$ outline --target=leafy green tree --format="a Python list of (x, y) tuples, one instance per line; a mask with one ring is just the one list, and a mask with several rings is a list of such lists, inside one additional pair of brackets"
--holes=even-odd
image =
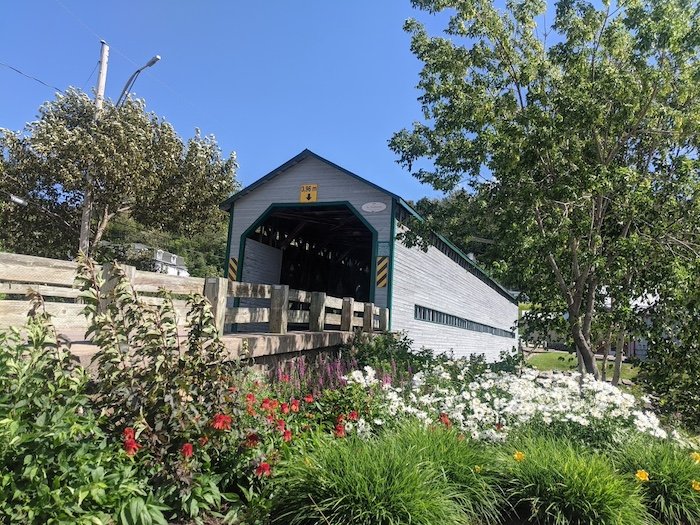
[(416, 178), (446, 192), (466, 183), (478, 190), (497, 228), (505, 262), (517, 275), (517, 281), (536, 306), (535, 319), (566, 314), (569, 334), (588, 372), (598, 375), (594, 354), (599, 334), (622, 331), (634, 320), (633, 300), (655, 290), (671, 262), (696, 257), (698, 242), (698, 132), (700, 121), (700, 12), (690, 0), (633, 0), (600, 4), (577, 0), (558, 0), (545, 19), (546, 2), (534, 0), (510, 0), (502, 12), (489, 0), (413, 0), (414, 6), (432, 13), (449, 10), (450, 17), (444, 36), (431, 37), (420, 23), (410, 19), (404, 28), (412, 34), (412, 51), (424, 63), (419, 82), (424, 121), (395, 134), (389, 144), (410, 171), (419, 159), (429, 159), (431, 166), (413, 171)]
[(92, 200), (90, 253), (95, 251), (113, 219), (128, 213), (144, 226), (184, 235), (196, 234), (211, 221), (219, 218), (218, 204), (234, 190), (235, 156), (224, 158), (214, 138), (198, 133), (184, 143), (171, 125), (154, 114), (146, 112), (143, 101), (130, 100), (118, 107), (106, 100), (98, 118), (93, 101), (82, 91), (71, 89), (41, 106), (37, 121), (27, 124), (22, 134), (0, 129), (0, 143), (3, 153), (2, 185), (9, 185), (30, 204), (1, 217), (0, 237), (8, 249), (39, 255), (58, 257), (72, 256), (77, 252), (81, 211), (87, 195)]
[(698, 408), (700, 401), (700, 264), (692, 268), (676, 268), (673, 279), (669, 279), (658, 297), (650, 307), (645, 323), (644, 330), (649, 349), (647, 359), (642, 363), (640, 379), (646, 390), (650, 393), (658, 411), (696, 433), (700, 430), (700, 412)]

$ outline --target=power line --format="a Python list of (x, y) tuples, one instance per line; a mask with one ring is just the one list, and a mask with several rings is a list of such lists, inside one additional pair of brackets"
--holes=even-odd
[(55, 86), (49, 84), (33, 76), (27, 74), (15, 67), (11, 65), (7, 64), (3, 62), (0, 62), (0, 65), (4, 66), (12, 70), (25, 77), (35, 81), (49, 88), (57, 91), (63, 93), (63, 90)]
[(86, 86), (92, 77), (96, 70), (99, 64), (99, 60), (97, 61), (96, 61), (95, 65), (92, 70), (89, 76), (85, 82), (84, 83), (81, 89), (84, 91)]

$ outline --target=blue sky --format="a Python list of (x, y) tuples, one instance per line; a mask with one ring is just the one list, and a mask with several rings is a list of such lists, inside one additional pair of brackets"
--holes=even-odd
[[(111, 45), (106, 95), (116, 101), (129, 75), (156, 53), (163, 59), (140, 76), (132, 92), (146, 100), (147, 108), (170, 121), (182, 137), (190, 137), (198, 127), (205, 134), (215, 134), (224, 153), (237, 152), (240, 180), (245, 186), (306, 148), (410, 200), (438, 193), (420, 184), (398, 166), (386, 142), (394, 132), (421, 118), (416, 85), (421, 65), (409, 51), (409, 36), (402, 31), (404, 19), (413, 16), (426, 22), (433, 33), (441, 29), (438, 20), (412, 9), (409, 0), (296, 0), (243, 1), (125, 0), (120, 2), (71, 0), (25, 0), (6, 5), (0, 20), (0, 60), (63, 90), (70, 85), (92, 91), (95, 82), (101, 37)], [(33, 119), (41, 103), (53, 97), (53, 91), (0, 65), (0, 127), (17, 130)]]

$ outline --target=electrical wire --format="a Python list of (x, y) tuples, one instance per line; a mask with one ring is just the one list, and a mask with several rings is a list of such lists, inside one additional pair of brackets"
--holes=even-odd
[(0, 66), (1, 65), (10, 69), (25, 77), (35, 81), (49, 88), (59, 92), (63, 93), (63, 90), (55, 86), (49, 84), (45, 82), (40, 79), (33, 76), (27, 74), (15, 67), (11, 65), (7, 64), (3, 62), (0, 62)]
[(86, 86), (92, 77), (96, 70), (99, 64), (99, 59), (95, 64), (92, 71), (87, 79), (84, 83), (81, 89), (84, 91)]

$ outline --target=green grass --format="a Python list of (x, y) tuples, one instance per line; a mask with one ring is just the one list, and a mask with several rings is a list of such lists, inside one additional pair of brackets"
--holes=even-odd
[(641, 469), (649, 474), (649, 480), (639, 484), (642, 490), (643, 500), (650, 512), (662, 523), (690, 525), (700, 523), (700, 492), (696, 483), (700, 481), (700, 466), (690, 456), (691, 451), (682, 449), (671, 441), (658, 441), (640, 438), (629, 443), (614, 457), (619, 472), (634, 481), (634, 474)]
[(597, 454), (580, 447), (576, 447), (564, 440), (548, 437), (527, 437), (514, 439), (503, 448), (502, 464), (503, 486), (515, 511), (516, 523), (534, 523), (541, 525), (648, 525), (651, 520), (642, 500), (642, 490), (640, 484), (617, 472), (609, 458), (602, 454)]
[(379, 438), (364, 440), (351, 438), (332, 441), (321, 439), (312, 446), (309, 452), (293, 459), (281, 467), (279, 483), (281, 490), (273, 502), (272, 523), (288, 525), (406, 525), (470, 525), (467, 513), (461, 508), (459, 487), (449, 481), (438, 467), (423, 459), (416, 449), (408, 448), (397, 440)]
[[(547, 371), (551, 370), (562, 371), (575, 371), (577, 368), (577, 360), (575, 354), (571, 354), (567, 352), (555, 351), (548, 351), (548, 352), (532, 354), (527, 360), (528, 365), (539, 370)], [(634, 380), (638, 374), (639, 368), (623, 362), (621, 370), (621, 379)], [(607, 378), (611, 379), (613, 374), (614, 364), (610, 359), (607, 364)], [(603, 363), (598, 360), (598, 367)]]

